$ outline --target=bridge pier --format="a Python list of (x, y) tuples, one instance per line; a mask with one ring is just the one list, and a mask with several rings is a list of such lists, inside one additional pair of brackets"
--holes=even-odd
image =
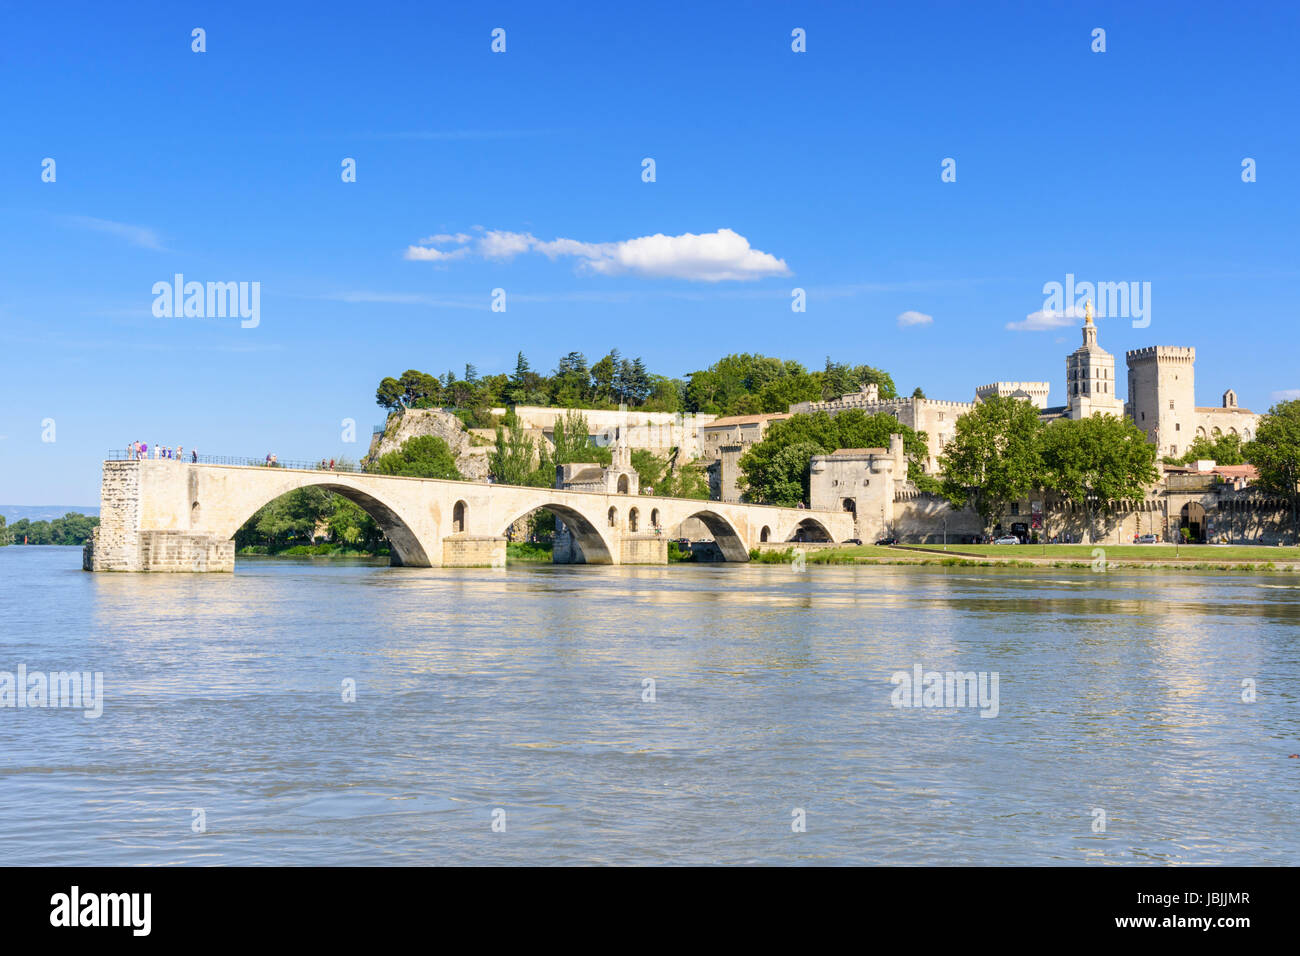
[(442, 567), (504, 567), (506, 560), (506, 538), (502, 536), (474, 536), (463, 534), (453, 534), (443, 538)]
[(649, 564), (660, 565), (668, 563), (667, 538), (660, 534), (648, 533), (623, 533), (620, 543), (620, 564)]
[(120, 535), (111, 546), (106, 536), (101, 537), (101, 528), (95, 528), (90, 539), (83, 549), (83, 569), (89, 571), (209, 572), (234, 572), (235, 542), (212, 534), (177, 531), (139, 531), (132, 535)]

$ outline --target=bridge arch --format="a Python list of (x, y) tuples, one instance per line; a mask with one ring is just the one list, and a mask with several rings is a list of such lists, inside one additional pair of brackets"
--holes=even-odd
[(434, 563), (416, 533), (395, 507), (374, 494), (323, 476), (319, 479), (309, 479), (278, 487), (269, 494), (261, 493), (243, 500), (237, 513), (242, 515), (234, 523), (218, 528), (216, 533), (223, 537), (233, 538), (236, 532), (264, 506), (293, 491), (316, 487), (338, 494), (357, 505), (375, 521), (392, 546), (391, 563), (395, 566), (429, 567)]
[(797, 523), (787, 541), (826, 542), (833, 542), (834, 538), (822, 522), (815, 518), (809, 517), (803, 519)]
[(581, 560), (574, 563), (608, 564), (613, 562), (613, 550), (599, 528), (597, 523), (573, 507), (553, 502), (549, 502), (535, 505), (515, 515), (510, 521), (506, 522), (503, 533), (518, 522), (538, 511), (549, 511), (563, 522), (566, 530), (573, 536), (581, 555)]
[(743, 539), (732, 523), (727, 518), (716, 512), (708, 510), (702, 510), (687, 516), (686, 520), (693, 518), (700, 520), (708, 529), (726, 561), (731, 562), (744, 562), (749, 560), (749, 551)]

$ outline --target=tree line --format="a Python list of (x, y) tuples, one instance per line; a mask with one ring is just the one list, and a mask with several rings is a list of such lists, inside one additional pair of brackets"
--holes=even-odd
[(83, 546), (91, 537), (93, 529), (100, 524), (99, 517), (70, 512), (51, 521), (20, 519), (8, 526), (4, 517), (0, 514), (0, 546), (12, 544)]
[(827, 357), (823, 370), (809, 372), (800, 362), (747, 353), (728, 355), (707, 368), (676, 378), (648, 372), (642, 358), (627, 359), (616, 348), (591, 365), (582, 352), (566, 353), (548, 375), (535, 371), (521, 351), (513, 374), (480, 375), (474, 365), (467, 365), (461, 379), (450, 370), (439, 377), (411, 368), (398, 377), (384, 377), (376, 391), (376, 403), (385, 408), (453, 408), (472, 427), (490, 427), (493, 423), (488, 408), (528, 405), (582, 409), (611, 409), (622, 405), (647, 411), (734, 415), (784, 411), (792, 403), (835, 399), (868, 384), (876, 384), (882, 399), (896, 398), (898, 393), (889, 374), (871, 366), (837, 363)]

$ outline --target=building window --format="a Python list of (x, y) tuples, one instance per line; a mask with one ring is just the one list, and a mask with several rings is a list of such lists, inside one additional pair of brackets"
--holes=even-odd
[(1175, 423), (1175, 431), (1180, 431), (1181, 429), (1180, 423)]
[(1174, 401), (1170, 399), (1169, 404), (1169, 409), (1172, 410), (1174, 409)]
[(1020, 512), (1019, 511), (1019, 502), (1012, 502), (1010, 505), (1010, 514), (1013, 516), (1018, 516)]

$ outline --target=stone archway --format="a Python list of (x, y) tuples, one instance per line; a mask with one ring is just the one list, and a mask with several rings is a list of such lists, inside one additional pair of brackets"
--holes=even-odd
[(390, 561), (393, 566), (429, 567), (433, 564), (421, 541), (408, 523), (395, 509), (375, 495), (345, 484), (324, 480), (308, 481), (285, 488), (259, 502), (232, 526), (229, 522), (217, 529), (217, 536), (232, 539), (237, 531), (264, 506), (288, 493), (306, 488), (317, 487), (338, 494), (357, 505), (375, 521), (391, 545)]
[(1179, 527), (1188, 529), (1190, 542), (1203, 543), (1206, 539), (1206, 509), (1198, 502), (1193, 501), (1186, 504), (1181, 508)]
[(826, 528), (819, 520), (812, 518), (805, 518), (796, 525), (788, 541), (797, 542), (831, 543), (834, 539)]
[(684, 520), (697, 519), (704, 524), (712, 536), (726, 562), (745, 562), (749, 560), (749, 551), (739, 533), (727, 518), (715, 512), (704, 510), (690, 515)]
[(550, 512), (557, 520), (552, 556), (553, 562), (559, 564), (613, 564), (613, 550), (596, 523), (573, 507), (552, 503), (546, 503), (531, 508), (517, 515), (504, 526), (507, 530), (522, 520), (539, 511)]

